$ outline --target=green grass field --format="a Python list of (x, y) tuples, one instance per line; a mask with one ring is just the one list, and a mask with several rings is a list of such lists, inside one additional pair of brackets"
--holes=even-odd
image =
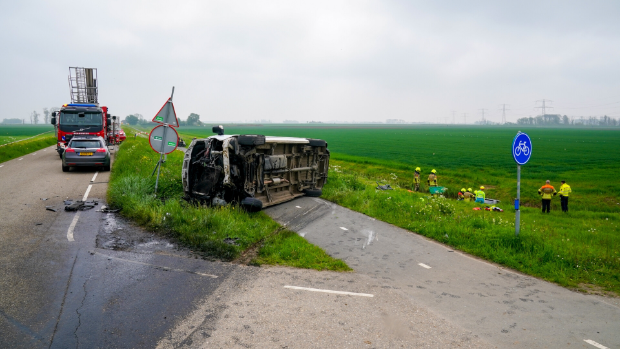
[[(332, 156), (329, 181), (324, 190), (324, 198), (366, 214), (432, 238), (462, 250), (535, 276), (585, 291), (596, 290), (620, 294), (620, 232), (618, 228), (620, 208), (620, 182), (616, 179), (620, 164), (620, 130), (523, 128), (408, 126), (301, 126), (239, 127), (226, 127), (227, 134), (259, 134), (327, 139)], [(517, 239), (514, 235), (514, 210), (512, 201), (516, 194), (516, 168), (510, 148), (517, 130), (528, 133), (532, 139), (533, 150), (530, 162), (522, 167), (521, 195), (523, 208), (521, 234)], [(565, 179), (572, 188), (568, 215), (560, 211), (559, 197), (552, 200), (552, 214), (544, 215), (539, 211), (540, 201), (537, 191), (547, 178), (559, 189), (560, 180)], [(426, 194), (410, 193), (413, 168), (420, 166), (425, 177), (433, 167), (439, 172), (439, 184), (449, 188), (446, 200), (433, 200)], [(487, 197), (499, 199), (504, 212), (473, 211), (476, 204), (455, 201), (456, 194), (461, 187), (476, 188), (485, 185)], [(210, 128), (187, 127), (178, 129), (186, 138), (211, 136)], [(385, 192), (375, 190), (377, 180), (392, 184), (397, 190)]]
[(53, 125), (6, 125), (0, 124), (0, 145), (6, 144), (37, 135), (47, 132), (53, 133), (54, 129)]
[(0, 163), (20, 157), (38, 150), (55, 144), (56, 140), (53, 133), (54, 127), (45, 125), (0, 125)]

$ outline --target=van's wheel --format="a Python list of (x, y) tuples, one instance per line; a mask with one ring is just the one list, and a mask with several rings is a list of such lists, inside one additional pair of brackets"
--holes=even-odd
[(256, 146), (265, 144), (265, 136), (263, 135), (239, 135), (237, 138), (238, 143), (241, 145), (248, 146), (252, 146), (252, 145)]
[(69, 166), (62, 166), (62, 171), (65, 172), (69, 172)]
[(262, 210), (263, 204), (259, 199), (254, 198), (250, 197), (246, 197), (241, 201), (241, 205), (246, 211), (251, 212), (258, 212)]
[(322, 194), (322, 189), (305, 189), (304, 192), (306, 196), (311, 197), (320, 197)]
[(311, 146), (319, 147), (323, 147), (327, 146), (327, 144), (325, 140), (317, 139), (308, 139), (310, 147)]

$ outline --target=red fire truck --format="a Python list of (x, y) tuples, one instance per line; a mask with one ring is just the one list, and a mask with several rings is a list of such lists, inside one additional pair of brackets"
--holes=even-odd
[(57, 151), (61, 159), (65, 148), (70, 139), (75, 135), (86, 135), (101, 136), (110, 144), (118, 143), (113, 135), (117, 131), (112, 129), (114, 125), (112, 118), (117, 118), (110, 115), (106, 106), (99, 106), (98, 99), (97, 72), (97, 68), (70, 67), (69, 82), (72, 103), (64, 104), (58, 112), (53, 112), (51, 122), (55, 127), (55, 132), (57, 139)]

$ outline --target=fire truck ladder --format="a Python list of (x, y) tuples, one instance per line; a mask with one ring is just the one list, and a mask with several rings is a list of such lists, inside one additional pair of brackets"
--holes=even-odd
[(71, 99), (71, 103), (87, 103), (98, 104), (97, 68), (69, 67), (70, 74), (69, 76), (69, 80)]

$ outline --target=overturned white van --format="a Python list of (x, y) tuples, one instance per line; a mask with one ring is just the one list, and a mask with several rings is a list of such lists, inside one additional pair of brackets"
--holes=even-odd
[(287, 137), (275, 137), (259, 135), (224, 135), (223, 126), (213, 127), (213, 132), (219, 135), (201, 139), (193, 139), (185, 154), (182, 171), (182, 183), (186, 199), (210, 205), (225, 205), (231, 203), (237, 203), (249, 211), (258, 211), (265, 207), (291, 200), (304, 195), (318, 198), (322, 193), (322, 189), (328, 177), (329, 153), (325, 140)]

